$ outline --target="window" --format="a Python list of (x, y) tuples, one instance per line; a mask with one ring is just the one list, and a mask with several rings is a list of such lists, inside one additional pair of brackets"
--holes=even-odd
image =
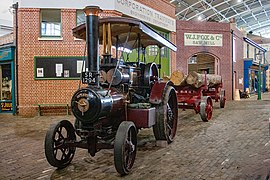
[(192, 56), (189, 60), (188, 63), (189, 64), (197, 64), (197, 55)]
[(77, 22), (77, 26), (78, 26), (85, 23), (86, 19), (86, 17), (83, 10), (77, 10), (77, 16), (76, 20)]
[[(154, 56), (158, 55), (159, 52), (159, 49), (158, 46), (154, 45), (153, 46), (149, 46), (149, 54), (150, 56)], [(169, 48), (163, 47), (160, 49), (161, 53), (160, 51), (161, 55), (161, 57), (167, 57), (167, 53), (168, 49)]]
[(154, 45), (153, 46), (149, 46), (149, 55), (152, 56), (156, 56), (158, 53), (158, 46)]
[(236, 39), (234, 36), (233, 41), (233, 62), (236, 62)]
[[(168, 53), (168, 48), (167, 47), (163, 47), (162, 49), (161, 47), (161, 56), (163, 57), (167, 57)], [(166, 39), (169, 39), (169, 34), (164, 32), (160, 32), (158, 33)]]
[(61, 10), (41, 10), (41, 37), (61, 37)]
[[(159, 47), (155, 45), (151, 46), (149, 46), (149, 51), (148, 51), (150, 56), (157, 56), (159, 53)], [(163, 57), (167, 58), (168, 54), (168, 48), (166, 47), (162, 47), (160, 50), (161, 57)], [(160, 32), (158, 33), (166, 39), (169, 39), (169, 35), (168, 33)]]
[(168, 48), (166, 47), (162, 47), (161, 50), (161, 56), (163, 57), (167, 57)]

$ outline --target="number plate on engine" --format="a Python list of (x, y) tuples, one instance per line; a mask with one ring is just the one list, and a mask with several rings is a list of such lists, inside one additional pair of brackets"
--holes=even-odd
[(85, 84), (95, 84), (96, 82), (97, 73), (95, 72), (82, 72), (82, 83)]

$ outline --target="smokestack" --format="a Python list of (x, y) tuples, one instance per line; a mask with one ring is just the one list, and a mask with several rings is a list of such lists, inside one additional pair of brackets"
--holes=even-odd
[(99, 17), (98, 15), (101, 10), (98, 6), (88, 6), (84, 8), (84, 12), (86, 16), (86, 33), (87, 53), (87, 67), (90, 73), (93, 75), (92, 78), (95, 78), (95, 81), (89, 84), (98, 85), (98, 79), (99, 81), (98, 74), (99, 67), (98, 60), (98, 53), (99, 47), (98, 43), (99, 31)]

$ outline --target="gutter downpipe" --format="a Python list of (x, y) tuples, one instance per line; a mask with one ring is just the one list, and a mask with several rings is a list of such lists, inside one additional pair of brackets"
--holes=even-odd
[(18, 106), (19, 106), (18, 89), (19, 89), (18, 86), (18, 6), (19, 6), (17, 1), (16, 3), (11, 6), (15, 9), (15, 75), (16, 89), (15, 87), (16, 95), (15, 94), (16, 101), (15, 110), (15, 114), (17, 114)]
[(234, 38), (234, 30), (231, 30), (231, 36), (232, 34), (231, 39), (232, 46), (231, 44), (232, 50), (231, 58), (232, 60), (232, 100), (234, 100), (234, 59), (233, 61), (234, 48), (233, 44)]

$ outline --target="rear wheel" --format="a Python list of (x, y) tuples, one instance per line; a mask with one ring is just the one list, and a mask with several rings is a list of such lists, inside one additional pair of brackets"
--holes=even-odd
[(73, 158), (75, 153), (76, 147), (69, 147), (64, 143), (69, 142), (75, 142), (76, 140), (75, 130), (74, 130), (73, 126), (70, 122), (66, 120), (63, 120), (55, 124), (52, 124), (47, 132), (45, 139), (45, 155), (49, 163), (50, 164), (55, 167), (60, 168), (64, 168), (69, 165)]
[(208, 96), (203, 96), (203, 97), (200, 104), (200, 114), (201, 118), (204, 122), (208, 122), (212, 117), (213, 107), (212, 99)]
[(177, 127), (178, 113), (178, 109), (177, 98), (176, 93), (173, 87), (167, 85), (166, 89), (163, 94), (163, 98), (161, 104), (156, 107), (156, 123), (153, 127), (153, 129), (154, 135), (156, 140), (166, 140), (170, 144), (173, 140), (176, 134)]
[(128, 175), (134, 163), (136, 155), (137, 145), (137, 131), (135, 126), (133, 122), (129, 121), (123, 121), (118, 128), (115, 138), (114, 149), (114, 159), (115, 167), (118, 173), (122, 175)]

